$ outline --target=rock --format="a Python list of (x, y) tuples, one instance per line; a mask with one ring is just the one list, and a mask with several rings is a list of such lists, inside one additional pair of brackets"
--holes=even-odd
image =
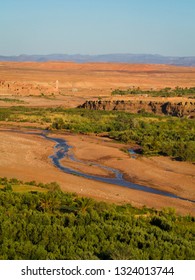
[(180, 117), (187, 116), (191, 118), (195, 118), (195, 102), (189, 101), (191, 102), (181, 102), (177, 103), (169, 102), (165, 102), (143, 101), (126, 101), (122, 100), (110, 101), (102, 101), (98, 100), (100, 101), (87, 101), (83, 104), (78, 107), (93, 110), (115, 110), (124, 111), (132, 113), (141, 113), (145, 112), (152, 113), (159, 115), (168, 115)]

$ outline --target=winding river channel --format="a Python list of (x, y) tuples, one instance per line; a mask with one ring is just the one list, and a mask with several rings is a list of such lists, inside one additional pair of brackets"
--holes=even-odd
[(155, 194), (187, 201), (195, 203), (194, 200), (187, 199), (168, 192), (152, 188), (148, 186), (139, 185), (126, 180), (123, 175), (119, 170), (96, 163), (90, 162), (90, 166), (91, 165), (104, 169), (112, 173), (114, 175), (111, 177), (103, 177), (95, 175), (88, 174), (68, 167), (62, 164), (61, 160), (64, 158), (68, 158), (70, 160), (74, 162), (78, 162), (84, 164), (89, 164), (89, 162), (87, 162), (77, 159), (74, 155), (72, 151), (72, 146), (68, 145), (66, 140), (59, 138), (53, 137), (48, 135), (48, 132), (44, 131), (42, 133), (32, 132), (25, 132), (13, 130), (9, 131), (22, 134), (27, 134), (38, 135), (44, 138), (49, 141), (53, 141), (55, 144), (54, 149), (54, 153), (49, 156), (54, 166), (60, 170), (68, 174), (71, 174), (83, 177), (89, 179), (106, 183), (125, 187), (149, 193)]
[(85, 161), (79, 160), (74, 156), (72, 152), (70, 154), (70, 151), (72, 147), (67, 144), (66, 140), (59, 138), (52, 137), (45, 134), (39, 134), (43, 137), (48, 140), (55, 142), (56, 144), (54, 148), (54, 154), (49, 156), (49, 157), (52, 161), (52, 162), (57, 168), (66, 173), (84, 177), (85, 178), (110, 184), (112, 184), (129, 188), (142, 191), (149, 193), (161, 195), (168, 197), (173, 198), (184, 200), (192, 202), (195, 202), (194, 200), (190, 200), (182, 197), (180, 197), (174, 194), (156, 189), (150, 187), (137, 184), (131, 182), (124, 179), (122, 174), (119, 170), (104, 166), (97, 163), (90, 163), (94, 166), (95, 166), (108, 170), (108, 171), (113, 173), (114, 176), (112, 178), (93, 175), (87, 174), (62, 165), (61, 160), (66, 157), (75, 162), (86, 163)]

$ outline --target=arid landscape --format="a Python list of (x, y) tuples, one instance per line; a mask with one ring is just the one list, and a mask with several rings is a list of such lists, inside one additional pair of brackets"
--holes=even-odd
[[(13, 106), (17, 106), (45, 108), (75, 108), (90, 100), (112, 101), (117, 100), (131, 101), (133, 104), (139, 101), (152, 102), (164, 102), (179, 103), (192, 102), (188, 97), (165, 97), (137, 96), (111, 96), (112, 91), (119, 88), (124, 89), (135, 87), (143, 89), (161, 89), (167, 87), (193, 87), (195, 83), (195, 68), (163, 65), (139, 65), (108, 63), (89, 63), (79, 64), (68, 62), (52, 62), (42, 63), (28, 62), (24, 63), (10, 62), (0, 62), (0, 107), (5, 108)], [(54, 143), (47, 141), (40, 136), (13, 132), (13, 130), (27, 131), (27, 127), (47, 128), (46, 124), (37, 124), (26, 121), (20, 122), (15, 121), (1, 120), (0, 124), (1, 128), (0, 133), (1, 142), (0, 149), (1, 154), (0, 167), (0, 176), (10, 178), (14, 177), (23, 180), (34, 180), (40, 182), (47, 182), (54, 181), (58, 182), (63, 190), (77, 193), (84, 196), (93, 197), (99, 200), (120, 203), (129, 203), (140, 207), (144, 205), (160, 209), (167, 207), (174, 207), (178, 213), (195, 215), (193, 202), (165, 197), (153, 194), (95, 181), (64, 173), (53, 166), (49, 156), (53, 154)], [(176, 161), (168, 157), (159, 156), (151, 157), (138, 156), (135, 158), (123, 151), (129, 148), (134, 144), (124, 144), (115, 142), (108, 138), (93, 134), (79, 134), (58, 131), (58, 136), (66, 140), (72, 148), (75, 157), (83, 162), (73, 162), (66, 158), (62, 160), (63, 165), (90, 174), (105, 176), (113, 176), (109, 172), (90, 163), (99, 163), (105, 166), (119, 169), (129, 181), (142, 185), (169, 192), (186, 199), (195, 200), (195, 168), (193, 163)]]
[[(176, 199), (134, 190), (123, 187), (107, 184), (64, 173), (60, 171), (52, 165), (51, 161), (48, 157), (53, 154), (54, 143), (45, 140), (39, 136), (22, 134), (1, 128), (0, 132), (1, 146), (0, 177), (17, 178), (24, 181), (34, 181), (47, 183), (55, 181), (58, 182), (64, 191), (75, 192), (83, 196), (92, 197), (100, 201), (114, 202), (119, 204), (130, 203), (135, 206), (140, 207), (144, 205), (148, 207), (159, 209), (167, 207), (175, 208), (178, 213), (195, 215), (193, 202)], [(195, 200), (195, 194), (194, 187), (195, 183), (194, 166), (189, 163), (174, 162), (167, 158), (160, 157), (148, 158), (131, 158), (119, 149), (125, 145), (114, 143), (108, 140), (103, 140), (99, 137), (90, 136), (68, 135), (59, 134), (56, 136), (66, 139), (73, 148), (74, 153), (77, 158), (88, 162), (100, 163), (106, 166), (116, 168), (123, 172), (129, 181), (143, 185), (149, 186), (172, 193), (190, 200)], [(97, 167), (93, 167), (89, 164), (78, 164), (66, 159), (62, 163), (66, 166), (92, 174), (104, 176), (110, 176), (110, 174)]]
[[(84, 63), (80, 64), (71, 62), (47, 62), (43, 63), (31, 62), (0, 62), (0, 75), (1, 79), (0, 88), (1, 95), (14, 95), (27, 98), (23, 101), (31, 102), (32, 97), (56, 96), (60, 95), (61, 105), (69, 107), (76, 105), (84, 99), (103, 97), (107, 97), (111, 95), (111, 91), (118, 88), (140, 87), (144, 89), (158, 89), (166, 87), (193, 87), (195, 82), (195, 67), (170, 66), (166, 65), (139, 64), (107, 63)], [(43, 102), (37, 100), (37, 105), (41, 104), (47, 106), (47, 102)], [(68, 96), (75, 96), (74, 100), (69, 100)], [(58, 81), (58, 90), (56, 87), (56, 81)], [(66, 103), (66, 97), (68, 103)]]
[(177, 279), (178, 275), (193, 280), (195, 253), (195, 40), (194, 32), (195, 24), (195, 1), (117, 1), (90, 0), (70, 1), (40, 1), (36, 0), (22, 1), (1, 1), (0, 18), (1, 43), (0, 48), (0, 261), (1, 279), (25, 279), (29, 276), (56, 278), (64, 276), (82, 279), (110, 279), (126, 276), (134, 278), (141, 276)]

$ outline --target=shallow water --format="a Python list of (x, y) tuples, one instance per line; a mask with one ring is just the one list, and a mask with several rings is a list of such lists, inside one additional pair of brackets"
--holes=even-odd
[(146, 192), (165, 196), (169, 197), (174, 198), (195, 202), (195, 201), (186, 199), (167, 192), (155, 189), (150, 187), (137, 184), (135, 184), (124, 179), (122, 174), (119, 170), (101, 165), (96, 163), (90, 163), (93, 165), (107, 170), (113, 173), (114, 174), (114, 178), (104, 177), (93, 175), (87, 174), (62, 165), (61, 160), (65, 157), (66, 157), (73, 161), (78, 162), (86, 163), (86, 162), (76, 159), (72, 152), (70, 154), (70, 150), (72, 147), (68, 145), (66, 141), (64, 139), (51, 137), (47, 135), (42, 135), (46, 140), (54, 141), (56, 144), (54, 148), (54, 154), (50, 156), (49, 157), (57, 168), (66, 173), (75, 175), (80, 176), (85, 178), (102, 182), (121, 186)]
[[(195, 201), (178, 196), (171, 193), (152, 188), (148, 186), (139, 185), (128, 181), (123, 178), (123, 174), (118, 170), (113, 168), (90, 162), (90, 164), (109, 171), (113, 173), (113, 178), (97, 176), (84, 173), (62, 165), (61, 160), (66, 157), (75, 162), (80, 162), (85, 164), (89, 164), (89, 162), (82, 161), (76, 158), (72, 152), (70, 153), (71, 148), (64, 139), (48, 136), (48, 131), (43, 131), (42, 133), (38, 132), (26, 132), (15, 130), (9, 130), (11, 132), (22, 134), (28, 134), (37, 135), (41, 136), (47, 140), (55, 142), (56, 144), (54, 147), (54, 154), (50, 155), (49, 157), (54, 165), (60, 170), (68, 174), (71, 174), (83, 177), (89, 179), (115, 185), (126, 187), (128, 188), (155, 194), (162, 195), (167, 197), (179, 199), (195, 203)], [(1, 130), (0, 132), (4, 131), (8, 132), (8, 130)]]

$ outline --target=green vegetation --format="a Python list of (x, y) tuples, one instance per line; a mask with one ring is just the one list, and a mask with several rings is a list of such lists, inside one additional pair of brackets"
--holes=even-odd
[(8, 179), (5, 177), (1, 178), (0, 179), (0, 190), (6, 191), (11, 190), (9, 191), (20, 192), (46, 192), (49, 190), (59, 190), (60, 188), (60, 187), (56, 182), (52, 182), (47, 184), (40, 183), (38, 184), (34, 181), (27, 182), (23, 182), (20, 180), (15, 179), (17, 178)]
[[(97, 202), (89, 198), (79, 197), (75, 194), (65, 193), (61, 192), (58, 185), (54, 183), (44, 185), (34, 182), (24, 183), (15, 179), (9, 180), (1, 177), (0, 182), (1, 187), (0, 192), (0, 259), (33, 259), (37, 260), (44, 259), (68, 259), (72, 260), (79, 259), (178, 259), (195, 259), (195, 229), (194, 225), (195, 221), (194, 217), (176, 215), (173, 209), (166, 209), (162, 211), (158, 211), (144, 207), (140, 209), (127, 205), (120, 206), (101, 202)], [(12, 191), (15, 185), (38, 186), (41, 188), (47, 188), (47, 193), (37, 192), (23, 192), (17, 193)]]
[(149, 90), (143, 90), (138, 87), (137, 88), (133, 87), (125, 90), (117, 89), (111, 92), (113, 93), (110, 94), (115, 95), (147, 95), (151, 96), (170, 97), (174, 97), (179, 96), (177, 97), (186, 96), (193, 98), (195, 98), (195, 87), (186, 88), (178, 87), (172, 88), (168, 87), (158, 90), (151, 89)]
[(71, 110), (65, 111), (65, 115), (71, 113), (71, 119), (56, 118), (52, 124), (53, 129), (67, 129), (73, 132), (88, 133), (107, 133), (108, 136), (115, 140), (126, 143), (135, 143), (141, 146), (142, 152), (145, 155), (161, 155), (170, 156), (178, 160), (195, 162), (195, 124), (194, 120), (187, 119), (185, 118), (181, 119), (170, 117), (158, 117), (151, 114), (144, 113), (140, 115), (134, 115), (129, 113), (123, 112), (90, 111), (88, 110)]
[(158, 121), (151, 121), (149, 122), (142, 120), (139, 121), (135, 119), (132, 119), (131, 123), (127, 124), (125, 128), (117, 131), (112, 131), (109, 136), (126, 143), (134, 141), (142, 147), (142, 151), (144, 155), (161, 155), (170, 156), (176, 159), (186, 161), (195, 162), (195, 122), (191, 120), (183, 119), (184, 120), (174, 119), (170, 119)]
[(13, 98), (0, 98), (0, 101), (8, 102), (21, 103), (26, 103), (22, 100)]
[(157, 116), (153, 114), (144, 113), (140, 114), (131, 114), (126, 112), (112, 111), (103, 111), (80, 109), (76, 109), (50, 108), (46, 109), (19, 107), (13, 107), (9, 108), (0, 108), (0, 121), (6, 121), (27, 122), (34, 123), (38, 128), (40, 124), (50, 129), (55, 130), (64, 130), (79, 133), (92, 133), (99, 134), (103, 133), (115, 140), (126, 143), (135, 143), (141, 146), (142, 152), (145, 155), (161, 155), (170, 156), (178, 160), (195, 162), (195, 123), (193, 119), (171, 117), (169, 116)]

